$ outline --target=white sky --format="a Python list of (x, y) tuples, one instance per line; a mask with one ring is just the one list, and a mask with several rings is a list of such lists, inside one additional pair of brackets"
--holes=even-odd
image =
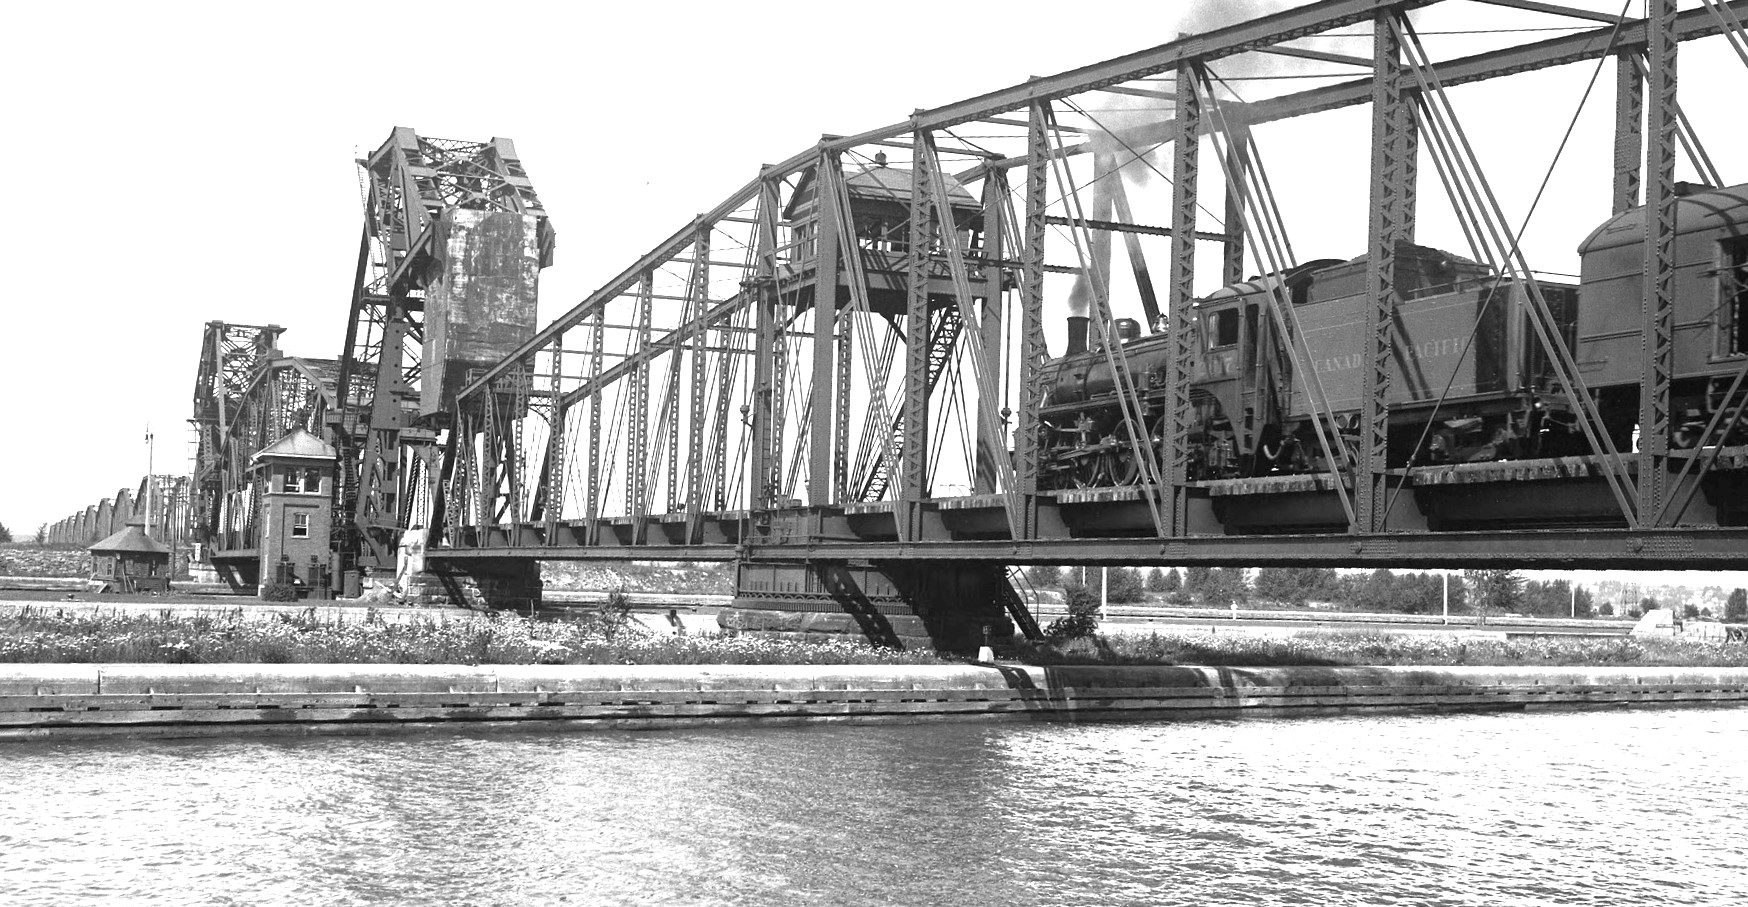
[[(362, 216), (355, 158), (374, 150), (397, 124), (436, 138), (512, 137), (559, 234), (557, 264), (542, 273), (542, 322), (569, 308), (660, 240), (773, 163), (815, 144), (822, 133), (849, 134), (901, 121), (910, 113), (1175, 39), (1194, 5), (1200, 28), (1242, 17), (1234, 3), (890, 2), (871, 4), (805, 2), (612, 4), (517, 3), (142, 3), (30, 4), (9, 8), (0, 59), (7, 138), (0, 153), (14, 189), (0, 236), (6, 267), (6, 320), (0, 331), (0, 520), (21, 536), (138, 482), (145, 469), (144, 428), (155, 428), (159, 473), (186, 469), (186, 426), (201, 331), (206, 320), (282, 324), (287, 353), (331, 359), (340, 353)], [(1302, 259), (1358, 255), (1363, 237), (1362, 149), (1322, 141), (1337, 131), (1364, 135), (1364, 108), (1258, 136)], [(1523, 210), (1590, 73), (1586, 65), (1455, 98), (1514, 220)], [(1611, 69), (1587, 109), (1580, 139), (1525, 243), (1534, 266), (1573, 271), (1572, 247), (1607, 213), (1608, 133), (1613, 98)], [(1685, 104), (1729, 182), (1742, 180), (1739, 100), (1745, 71), (1718, 38), (1683, 45)], [(1568, 23), (1470, 3), (1447, 3), (1421, 26), (1522, 27)], [(1441, 237), (1431, 174), (1422, 187), (1422, 241), (1460, 248), (1452, 233)], [(1570, 0), (1572, 5), (1618, 13), (1620, 0)]]

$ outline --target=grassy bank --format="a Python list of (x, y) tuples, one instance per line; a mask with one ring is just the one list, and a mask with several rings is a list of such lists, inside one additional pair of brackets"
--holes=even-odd
[[(318, 619), (313, 610), (290, 615), (246, 616), (241, 610), (194, 616), (63, 613), (47, 604), (0, 617), (0, 663), (100, 663), (619, 664), (932, 664), (944, 661), (930, 654), (887, 650), (849, 640), (805, 641), (710, 635), (675, 636), (645, 631), (608, 612), (564, 621), (533, 621), (510, 615), (459, 616), (448, 620), (385, 621), (370, 610), (353, 619)], [(1019, 647), (1019, 660), (1036, 665), (1194, 665), (1244, 667), (1379, 665), (1748, 667), (1748, 645), (1649, 639), (1548, 637), (1517, 641), (1358, 632), (1275, 637), (1162, 633), (1102, 635)]]
[(450, 664), (939, 664), (932, 654), (888, 651), (852, 641), (803, 642), (746, 637), (657, 635), (631, 628), (611, 617), (541, 623), (508, 615), (388, 623), (368, 611), (355, 620), (320, 620), (312, 612), (268, 618), (246, 617), (240, 611), (211, 616), (66, 615), (47, 607), (0, 618), (0, 663), (281, 663)]
[(1748, 645), (1663, 639), (1546, 637), (1518, 640), (1474, 639), (1419, 634), (1407, 635), (1356, 632), (1277, 637), (1163, 633), (1102, 635), (1024, 647), (1021, 657), (1031, 664), (1190, 665), (1245, 667), (1417, 665), (1442, 666), (1748, 667)]

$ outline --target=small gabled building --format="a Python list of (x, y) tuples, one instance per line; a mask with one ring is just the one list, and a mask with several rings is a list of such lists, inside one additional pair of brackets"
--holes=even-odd
[(89, 587), (91, 591), (131, 593), (145, 591), (167, 592), (170, 573), (170, 550), (146, 535), (143, 521), (130, 521), (121, 529), (90, 546), (91, 563)]

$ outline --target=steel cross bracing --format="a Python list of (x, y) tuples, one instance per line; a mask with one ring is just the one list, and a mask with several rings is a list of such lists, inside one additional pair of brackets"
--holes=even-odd
[[(1554, 377), (1535, 398), (1573, 416), (1571, 431), (1588, 449), (1558, 468), (1602, 502), (1592, 535), (1559, 535), (1575, 561), (1727, 558), (1744, 455), (1722, 441), (1739, 435), (1744, 373), (1732, 358), (1703, 379), (1723, 404), (1703, 412), (1704, 438), (1691, 456), (1671, 449), (1682, 337), (1675, 318), (1676, 154), (1684, 148), (1703, 177), (1736, 163), (1711, 160), (1676, 100), (1675, 47), (1722, 32), (1739, 52), (1745, 0), (1677, 12), (1672, 0), (1656, 0), (1644, 20), (1526, 1), (1326, 0), (936, 108), (889, 126), (822, 141), (771, 167), (672, 235), (459, 392), (452, 452), (452, 507), (437, 549), (446, 557), (927, 558), (1292, 562), (1285, 537), (1225, 521), (1230, 511), (1326, 500), (1317, 533), (1292, 535), (1306, 562), (1404, 563), (1514, 557), (1513, 531), (1490, 532), (1468, 548), (1415, 508), (1447, 492), (1395, 460), (1403, 309), (1411, 301), (1398, 258), (1418, 237), (1420, 160), (1432, 160), (1463, 235), (1525, 311), (1524, 349), (1542, 348)], [(1619, 411), (1562, 341), (1560, 316), (1524, 260), (1487, 172), (1446, 94), (1453, 88), (1572, 63), (1614, 60), (1615, 142), (1597, 191), (1619, 213), (1647, 203), (1644, 377), (1632, 390), (1648, 442), (1624, 450)], [(1274, 123), (1370, 103), (1370, 131), (1353, 142), (1368, 157), (1364, 233), (1361, 299), (1361, 391), (1349, 399), (1321, 373), (1300, 307), (1284, 278), (1260, 280), (1261, 315), (1244, 336), (1278, 338), (1278, 353), (1242, 363), (1257, 380), (1255, 411), (1270, 419), (1295, 404), (1280, 388), (1301, 381), (1309, 466), (1299, 473), (1231, 478), (1209, 463), (1209, 330), (1199, 302), (1250, 273), (1285, 275), (1298, 266), (1283, 210), (1260, 161)], [(1074, 279), (1091, 282), (1088, 368), (1109, 376), (1111, 423), (1083, 428), (1090, 449), (1123, 441), (1134, 480), (1064, 488), (1047, 462), (1063, 437), (1056, 365), (1062, 297)], [(1449, 58), (1433, 58), (1412, 31), (1419, 9), (1436, 5), (1549, 17), (1576, 32)], [(1237, 101), (1220, 71), (1263, 54), (1292, 60), (1317, 86)], [(1133, 317), (1162, 334), (1162, 364), (1136, 364), (1116, 320)], [(385, 218), (383, 248), (415, 250), (421, 230), (412, 215)], [(1111, 97), (1143, 98), (1157, 113), (1106, 124)], [(1135, 276), (1133, 290), (1111, 281), (1116, 246)], [(1543, 468), (1505, 464), (1492, 471), (1508, 483)], [(1154, 291), (1148, 257), (1165, 256), (1165, 288)], [(1231, 436), (1252, 444), (1260, 428), (1234, 417)], [(384, 254), (382, 296), (405, 270)], [(1557, 551), (1530, 546), (1520, 560), (1560, 561)]]

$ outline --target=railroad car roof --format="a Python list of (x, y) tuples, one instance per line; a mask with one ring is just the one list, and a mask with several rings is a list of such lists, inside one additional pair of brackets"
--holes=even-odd
[[(1676, 222), (1678, 235), (1730, 228), (1732, 233), (1748, 232), (1748, 184), (1717, 188), (1680, 183), (1678, 187)], [(1613, 217), (1594, 230), (1578, 247), (1579, 255), (1645, 242), (1644, 206), (1640, 205)]]

